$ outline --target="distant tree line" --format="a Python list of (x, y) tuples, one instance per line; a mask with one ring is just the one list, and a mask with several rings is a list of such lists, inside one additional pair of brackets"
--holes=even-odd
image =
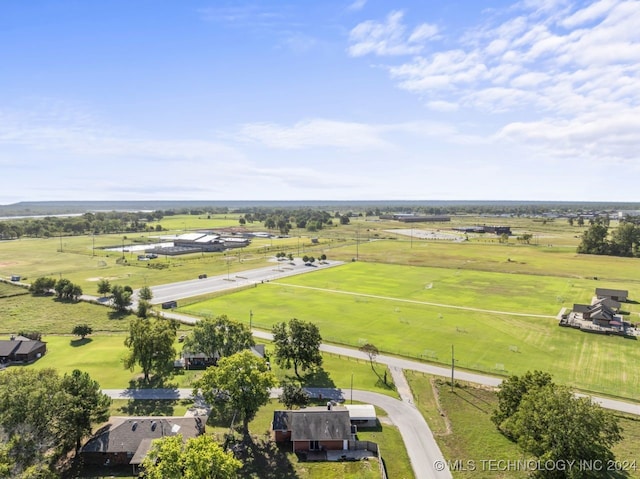
[(619, 226), (609, 234), (609, 227), (605, 222), (596, 220), (589, 227), (583, 234), (581, 241), (577, 249), (577, 253), (587, 254), (606, 255), (626, 257), (640, 257), (640, 225), (633, 222), (627, 221), (621, 222)]
[(333, 218), (332, 214), (326, 211), (308, 208), (306, 209), (270, 209), (256, 208), (245, 212), (240, 218), (240, 224), (259, 222), (263, 223), (265, 228), (272, 230), (277, 230), (282, 234), (288, 234), (293, 227), (313, 232), (321, 230), (325, 227), (333, 225)]
[(149, 222), (158, 221), (164, 217), (164, 212), (157, 211), (155, 212), (110, 212), (86, 213), (81, 216), (67, 217), (53, 217), (14, 219), (0, 222), (0, 238), (10, 239), (24, 237), (49, 237), (61, 235), (74, 235), (142, 232), (159, 229), (148, 225)]

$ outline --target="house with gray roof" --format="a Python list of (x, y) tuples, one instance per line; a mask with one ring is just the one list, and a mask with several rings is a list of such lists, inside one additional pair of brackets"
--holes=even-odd
[(626, 302), (628, 298), (628, 290), (621, 290), (602, 288), (596, 288), (596, 295), (598, 299), (603, 299), (608, 298), (618, 302)]
[(19, 363), (30, 363), (42, 357), (46, 352), (46, 343), (41, 341), (33, 340), (20, 336), (13, 336), (8, 340), (0, 340), (0, 363), (4, 364)]
[(203, 416), (187, 417), (167, 417), (157, 416), (127, 417), (111, 416), (108, 424), (99, 430), (80, 450), (80, 454), (85, 464), (108, 466), (125, 465), (130, 464), (135, 474), (149, 451), (153, 440), (169, 436), (181, 435), (184, 441), (190, 438), (196, 437), (205, 433), (205, 425), (207, 418)]
[(349, 411), (343, 407), (327, 406), (329, 408), (313, 407), (296, 410), (275, 410), (272, 425), (272, 437), (277, 442), (292, 442), (293, 452), (323, 450), (347, 450), (349, 446), (349, 440), (353, 438)]

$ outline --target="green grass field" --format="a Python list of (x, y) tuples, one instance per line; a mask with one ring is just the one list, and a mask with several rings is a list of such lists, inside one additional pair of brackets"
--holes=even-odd
[[(555, 319), (496, 314), (404, 302), (409, 299), (516, 312), (555, 315), (561, 307), (589, 300), (595, 281), (428, 268), (417, 268), (365, 263), (352, 263), (344, 266), (261, 285), (256, 288), (186, 306), (181, 311), (197, 315), (228, 314), (231, 318), (248, 323), (250, 309), (253, 313), (253, 326), (268, 329), (275, 323), (294, 317), (317, 324), (325, 340), (356, 346), (364, 342), (373, 343), (383, 352), (449, 363), (451, 344), (455, 346), (458, 366), (494, 374), (517, 374), (533, 368), (552, 372), (559, 382), (587, 390), (635, 399), (640, 385), (640, 378), (634, 372), (640, 360), (639, 342), (621, 338), (586, 334), (572, 329), (559, 328)], [(286, 286), (283, 282), (315, 288), (327, 288), (333, 291)], [(397, 299), (379, 299), (361, 294), (383, 296)], [(345, 290), (362, 295), (342, 294)]]
[[(453, 472), (453, 478), (515, 478), (528, 477), (525, 471), (498, 471), (488, 461), (494, 460), (515, 461), (528, 459), (516, 445), (501, 435), (489, 418), (497, 405), (497, 397), (494, 391), (462, 383), (451, 392), (450, 385), (441, 380), (420, 373), (405, 372), (418, 406), (432, 430), (440, 448), (448, 461), (458, 461), (459, 470)], [(617, 460), (631, 462), (638, 457), (637, 450), (640, 439), (640, 419), (634, 416), (616, 415), (623, 430), (623, 440), (613, 448)], [(630, 478), (640, 478), (640, 464), (637, 464), (637, 471), (628, 470)], [(434, 385), (439, 397), (440, 411), (434, 396)], [(446, 427), (444, 416), (450, 421), (450, 432)], [(475, 470), (470, 470), (470, 463), (475, 465)]]
[[(328, 227), (314, 234), (319, 244), (312, 244), (309, 232), (293, 229), (289, 238), (255, 240), (250, 248), (233, 254), (230, 266), (232, 272), (264, 265), (270, 254), (278, 250), (349, 260), (359, 254), (360, 262), (339, 268), (292, 278), (207, 301), (187, 300), (184, 311), (198, 315), (226, 314), (245, 323), (253, 311), (253, 325), (269, 329), (273, 323), (295, 317), (317, 323), (325, 339), (356, 346), (367, 340), (387, 352), (447, 363), (451, 344), (455, 345), (459, 366), (495, 374), (511, 374), (535, 367), (553, 372), (560, 382), (594, 391), (634, 398), (640, 385), (633, 368), (639, 360), (637, 342), (558, 329), (555, 319), (497, 314), (488, 311), (510, 311), (551, 317), (575, 302), (588, 302), (596, 286), (629, 289), (631, 299), (640, 298), (639, 259), (575, 254), (575, 247), (584, 228), (570, 226), (563, 220), (545, 222), (523, 218), (454, 217), (452, 223), (411, 225), (353, 217), (351, 225)], [(198, 255), (156, 260), (169, 266), (158, 271), (136, 261), (134, 253), (126, 253), (127, 265), (115, 264), (121, 254), (96, 249), (94, 255), (92, 236), (49, 238), (0, 242), (0, 275), (20, 274), (30, 279), (41, 275), (64, 276), (82, 285), (86, 293), (93, 294), (99, 277), (136, 287), (194, 278), (201, 273), (225, 273), (227, 266), (224, 254)], [(33, 327), (47, 333), (67, 333), (72, 327), (64, 316), (84, 319), (100, 331), (121, 331), (127, 328), (123, 321), (112, 320), (106, 310), (95, 313), (84, 305), (63, 305), (27, 296), (0, 299), (1, 329), (8, 333), (21, 329), (27, 316)], [(508, 245), (499, 244), (493, 235), (471, 235), (468, 242), (412, 240), (392, 232), (399, 227), (430, 230), (485, 223), (510, 224), (516, 235), (526, 231), (535, 235), (535, 245), (521, 245), (512, 237)], [(191, 229), (236, 226), (236, 214), (206, 216), (183, 215), (164, 218), (161, 225), (175, 234)], [(121, 235), (96, 236), (95, 247), (121, 244)], [(635, 322), (640, 306), (626, 303), (629, 321)], [(127, 236), (126, 242), (146, 242), (152, 234)], [(265, 230), (260, 223), (253, 223), (246, 229)], [(467, 311), (464, 307), (486, 311)]]

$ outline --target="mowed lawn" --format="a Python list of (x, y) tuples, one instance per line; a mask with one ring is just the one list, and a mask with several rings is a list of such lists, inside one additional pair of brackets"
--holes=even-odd
[(640, 342), (621, 338), (593, 335), (558, 327), (556, 319), (485, 313), (342, 293), (348, 291), (364, 294), (458, 305), (462, 304), (486, 309), (555, 315), (561, 306), (589, 300), (594, 286), (600, 282), (558, 278), (523, 276), (374, 264), (356, 263), (315, 273), (281, 280), (287, 283), (342, 291), (338, 292), (289, 286), (274, 282), (245, 291), (186, 306), (181, 311), (198, 315), (225, 315), (248, 324), (251, 310), (253, 326), (270, 329), (273, 324), (295, 317), (317, 324), (325, 340), (356, 346), (368, 341), (388, 353), (446, 363), (450, 363), (451, 345), (455, 345), (456, 363), (460, 367), (504, 375), (520, 373), (534, 369), (550, 371), (558, 382), (592, 391), (633, 398), (640, 387), (640, 378), (635, 372), (640, 361)]
[[(575, 246), (549, 246), (545, 244), (531, 245), (510, 244), (504, 245), (497, 242), (481, 243), (472, 241), (460, 243), (445, 241), (410, 240), (406, 237), (399, 240), (381, 240), (366, 242), (362, 238), (357, 248), (360, 261), (421, 266), (429, 266), (453, 269), (472, 270), (534, 275), (557, 276), (573, 279), (598, 277), (600, 282), (612, 280), (638, 283), (638, 271), (640, 271), (640, 258), (624, 258), (605, 256), (577, 254)], [(330, 258), (349, 261), (356, 256), (356, 244), (324, 251)]]

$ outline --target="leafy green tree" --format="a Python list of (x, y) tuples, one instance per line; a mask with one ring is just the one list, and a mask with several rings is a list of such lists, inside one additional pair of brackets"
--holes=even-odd
[(304, 407), (309, 403), (310, 397), (308, 392), (298, 384), (288, 380), (281, 381), (282, 392), (279, 398), (279, 401), (284, 404), (287, 409), (292, 409), (295, 407)]
[(55, 287), (56, 281), (54, 278), (46, 277), (39, 277), (30, 285), (29, 290), (32, 294), (37, 295), (42, 295), (48, 292)]
[(226, 315), (222, 315), (214, 319), (208, 318), (198, 321), (195, 325), (191, 334), (185, 338), (184, 349), (186, 351), (205, 354), (209, 358), (230, 356), (236, 353), (250, 348), (255, 345), (252, 334), (248, 327), (241, 323), (231, 320)]
[(93, 330), (92, 331), (92, 327), (85, 323), (81, 324), (75, 325), (72, 331), (72, 334), (81, 337), (81, 339), (85, 339), (86, 336), (92, 334)]
[(139, 290), (138, 295), (138, 297), (142, 300), (146, 301), (150, 301), (153, 297), (153, 293), (150, 287), (146, 286), (144, 286)]
[(72, 282), (65, 278), (60, 278), (55, 284), (54, 289), (57, 295), (61, 299), (65, 297), (71, 292), (72, 286)]
[(350, 219), (348, 215), (345, 214), (340, 216), (340, 224), (343, 225), (347, 225), (350, 223)]
[(532, 372), (528, 371), (522, 376), (513, 375), (503, 381), (497, 394), (498, 400), (498, 407), (494, 412), (491, 419), (497, 427), (501, 429), (503, 423), (513, 415), (518, 409), (523, 397), (531, 390), (552, 384), (552, 376), (548, 373), (536, 370)]
[(146, 478), (151, 479), (235, 479), (242, 463), (235, 458), (232, 453), (226, 452), (215, 442), (211, 436), (203, 435), (189, 439), (184, 443), (181, 435), (176, 435), (154, 440), (152, 446), (143, 463)]
[(76, 453), (80, 448), (82, 438), (91, 433), (92, 424), (108, 420), (111, 400), (107, 395), (102, 394), (99, 384), (90, 377), (88, 373), (76, 369), (70, 374), (64, 374), (60, 384), (61, 393), (65, 396), (61, 398), (60, 409), (57, 413), (57, 422), (62, 433), (61, 437), (67, 443), (75, 443)]
[(638, 256), (640, 240), (640, 227), (631, 223), (622, 223), (613, 232), (611, 236), (610, 247), (610, 251), (611, 255), (629, 257)]
[(608, 229), (605, 225), (598, 223), (593, 223), (587, 230), (583, 232), (582, 238), (577, 250), (578, 253), (604, 255), (609, 253), (609, 245), (607, 241)]
[(176, 356), (176, 352), (173, 346), (178, 326), (176, 321), (168, 319), (152, 318), (147, 319), (135, 318), (130, 321), (129, 335), (125, 340), (125, 345), (130, 349), (124, 360), (124, 366), (132, 371), (137, 363), (142, 369), (145, 382), (149, 382), (151, 372), (162, 374), (170, 369)]
[(316, 325), (312, 323), (303, 321), (294, 318), (289, 321), (288, 326), (285, 322), (274, 324), (272, 331), (275, 348), (275, 359), (277, 364), (284, 368), (289, 368), (293, 365), (296, 376), (300, 378), (299, 369), (304, 370), (321, 366), (322, 362), (322, 357), (320, 353), (321, 336)]
[(147, 317), (151, 308), (151, 304), (147, 301), (142, 299), (138, 301), (136, 312), (136, 316), (140, 318), (147, 318)]
[(111, 292), (111, 284), (109, 280), (103, 278), (98, 281), (97, 285), (97, 289), (98, 293), (104, 297), (105, 296)]
[[(50, 474), (49, 466), (58, 455), (63, 455), (74, 446), (78, 447), (80, 439), (91, 431), (91, 422), (102, 421), (108, 416), (109, 398), (101, 394), (99, 385), (86, 373), (76, 370), (62, 378), (52, 369), (35, 370), (22, 368), (5, 370), (0, 376), (0, 477), (23, 478), (41, 478), (58, 477)], [(9, 468), (9, 474), (2, 475)]]
[(194, 395), (200, 390), (206, 401), (211, 404), (223, 402), (241, 418), (243, 433), (248, 436), (248, 424), (254, 417), (259, 408), (269, 401), (270, 389), (276, 385), (276, 378), (269, 369), (265, 360), (254, 355), (251, 351), (245, 350), (221, 359), (216, 367), (210, 367), (206, 369), (202, 376), (196, 383)]
[[(615, 459), (611, 448), (621, 440), (621, 431), (614, 416), (587, 398), (576, 398), (568, 388), (550, 384), (543, 387), (535, 388), (524, 395), (516, 412), (506, 422), (503, 426), (526, 453), (531, 454), (544, 463), (554, 463), (574, 461), (579, 464), (595, 463), (606, 464)], [(595, 476), (588, 476), (579, 468), (574, 468), (567, 471), (535, 471), (533, 477), (556, 478), (602, 477), (600, 472)]]
[(114, 285), (111, 289), (111, 299), (112, 303), (116, 310), (121, 311), (126, 311), (132, 303), (132, 292), (126, 290), (124, 286), (118, 285)]

